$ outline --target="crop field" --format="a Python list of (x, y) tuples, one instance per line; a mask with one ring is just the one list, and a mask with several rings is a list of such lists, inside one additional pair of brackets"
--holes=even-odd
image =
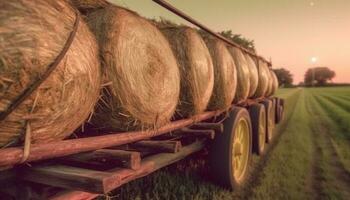
[(200, 152), (182, 161), (157, 172), (149, 176), (130, 183), (102, 198), (123, 199), (211, 199), (321, 199), (350, 199), (350, 87), (335, 87), (333, 88), (306, 88), (284, 89), (279, 90), (277, 96), (284, 98), (286, 102), (286, 111), (284, 119), (276, 128), (274, 142), (270, 144), (264, 156), (260, 157), (254, 155), (248, 181), (245, 187), (231, 191), (217, 186), (211, 182), (211, 177), (215, 175), (215, 171), (211, 171), (206, 165), (207, 151)]

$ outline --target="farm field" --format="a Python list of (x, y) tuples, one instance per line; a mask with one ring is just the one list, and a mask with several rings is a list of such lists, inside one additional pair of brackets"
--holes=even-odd
[(284, 121), (276, 127), (274, 143), (270, 144), (264, 156), (260, 157), (254, 155), (249, 179), (245, 187), (234, 191), (227, 190), (217, 186), (211, 182), (211, 175), (216, 175), (206, 165), (207, 151), (199, 153), (176, 164), (172, 165), (149, 176), (127, 184), (109, 195), (100, 198), (118, 199), (222, 199), (350, 199), (350, 87), (337, 87), (333, 88), (307, 88), (279, 89), (277, 96), (286, 99), (286, 109)]

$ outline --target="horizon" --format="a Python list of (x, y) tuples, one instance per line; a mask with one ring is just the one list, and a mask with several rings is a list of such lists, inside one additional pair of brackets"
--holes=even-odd
[[(224, 0), (216, 4), (208, 0), (195, 0), (191, 1), (181, 0), (168, 0), (171, 4), (198, 20), (210, 28), (217, 32), (227, 30), (231, 30), (236, 34), (240, 34), (245, 38), (254, 40), (257, 53), (268, 60), (272, 60), (273, 68), (287, 68), (293, 75), (294, 85), (304, 80), (304, 75), (308, 68), (322, 66), (328, 67), (336, 73), (336, 75), (332, 82), (339, 83), (349, 83), (350, 65), (350, 13), (347, 8), (350, 8), (350, 1), (342, 0), (326, 1), (328, 0), (296, 0), (292, 2), (287, 0), (267, 0), (263, 2), (258, 0), (244, 1), (234, 1)], [(142, 16), (149, 18), (156, 18), (163, 17), (177, 23), (194, 26), (151, 1), (127, 0), (109, 0), (137, 12)]]

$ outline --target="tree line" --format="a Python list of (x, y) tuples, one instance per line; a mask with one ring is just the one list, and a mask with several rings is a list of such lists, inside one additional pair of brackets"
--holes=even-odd
[[(334, 71), (333, 71), (327, 67), (316, 67), (312, 68), (309, 68), (306, 72), (304, 76), (304, 81), (300, 83), (299, 82), (299, 86), (322, 86), (329, 85), (329, 84), (335, 76), (336, 75)], [(251, 40), (246, 38), (239, 34), (235, 34), (230, 30), (227, 30), (220, 32), (221, 35), (234, 42), (256, 53), (254, 40)], [(293, 85), (293, 76), (290, 71), (284, 68), (277, 68), (279, 69), (274, 69), (274, 71), (278, 79), (278, 80), (280, 87), (292, 87)]]
[[(336, 75), (334, 71), (327, 67), (313, 67), (315, 68), (310, 68), (306, 70), (304, 77), (304, 81), (298, 84), (298, 86), (322, 86), (333, 85), (332, 80)], [(279, 82), (280, 87), (292, 87), (293, 85), (293, 76), (290, 72), (290, 71), (284, 68), (280, 68), (278, 69), (274, 69), (274, 73), (275, 72)]]

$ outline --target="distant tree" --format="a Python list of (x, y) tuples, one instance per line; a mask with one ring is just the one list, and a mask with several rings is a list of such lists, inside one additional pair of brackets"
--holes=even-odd
[(320, 86), (326, 85), (328, 81), (331, 81), (335, 76), (335, 72), (331, 70), (327, 67), (314, 67), (316, 68), (311, 68), (307, 70), (304, 77), (304, 81), (306, 85), (312, 85), (314, 84)]
[(277, 77), (279, 84), (280, 87), (288, 87), (292, 86), (293, 80), (293, 76), (290, 72), (290, 71), (284, 68), (281, 68), (277, 69), (273, 69), (273, 70), (275, 73)]
[(234, 34), (233, 35), (232, 30), (228, 30), (220, 32), (221, 35), (234, 42), (242, 46), (247, 49), (252, 50), (250, 51), (256, 52), (255, 47), (254, 40), (251, 40), (244, 37), (240, 34)]

